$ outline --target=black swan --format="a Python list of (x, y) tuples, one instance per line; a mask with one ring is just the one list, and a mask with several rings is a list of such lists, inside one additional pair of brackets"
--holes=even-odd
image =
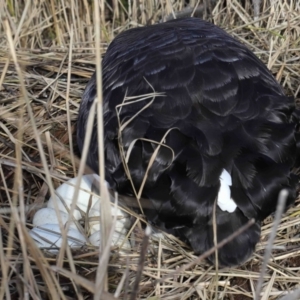
[[(136, 191), (143, 183), (142, 198), (146, 204), (144, 212), (149, 222), (178, 237), (190, 245), (196, 254), (200, 254), (214, 246), (213, 219), (214, 210), (218, 241), (223, 240), (254, 217), (256, 223), (218, 251), (219, 266), (229, 266), (241, 264), (250, 257), (260, 237), (261, 221), (275, 211), (279, 192), (284, 188), (289, 191), (287, 207), (295, 201), (298, 178), (292, 171), (298, 160), (297, 134), (298, 114), (292, 97), (287, 97), (280, 86), (265, 65), (246, 47), (217, 26), (195, 18), (185, 18), (141, 28), (131, 29), (120, 34), (112, 41), (103, 59), (103, 100), (105, 148), (105, 165), (106, 179), (112, 188), (121, 195), (134, 196), (132, 185), (125, 171), (120, 154), (119, 141), (128, 160), (127, 164)], [(88, 115), (96, 94), (96, 78), (94, 73), (83, 94), (78, 117), (77, 136), (79, 150), (82, 151)], [(95, 122), (87, 163), (94, 171), (98, 173), (97, 126)], [(127, 123), (119, 137), (119, 121), (123, 124)], [(213, 263), (216, 256), (212, 255), (209, 260)], [(147, 172), (146, 181), (142, 181)], [(155, 96), (150, 96), (155, 91)]]

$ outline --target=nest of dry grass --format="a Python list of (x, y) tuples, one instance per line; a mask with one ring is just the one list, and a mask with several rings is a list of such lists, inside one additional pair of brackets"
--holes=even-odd
[[(107, 270), (103, 261), (99, 261), (99, 249), (89, 246), (75, 252), (60, 252), (57, 257), (38, 250), (28, 235), (33, 213), (47, 201), (52, 186), (56, 186), (77, 174), (78, 164), (76, 142), (74, 136), (78, 108), (85, 85), (95, 69), (95, 22), (93, 1), (32, 1), (2, 0), (0, 10), (0, 123), (0, 246), (1, 275), (0, 299), (132, 299), (136, 296), (140, 299), (253, 299), (261, 272), (262, 258), (269, 234), (272, 230), (273, 218), (268, 218), (263, 227), (261, 240), (251, 260), (237, 268), (215, 270), (203, 261), (184, 270), (180, 267), (194, 262), (196, 258), (188, 248), (172, 236), (167, 236), (164, 240), (152, 238), (144, 257), (144, 268), (139, 282), (137, 296), (134, 289), (137, 275), (141, 266), (140, 255), (145, 244), (140, 220), (134, 223), (135, 248), (129, 253), (119, 253), (117, 249), (112, 250)], [(212, 1), (212, 15), (206, 14), (202, 1), (122, 1), (109, 0), (101, 2), (101, 52), (104, 53), (108, 43), (119, 33), (131, 27), (158, 22), (181, 10), (189, 12), (196, 8), (197, 15), (211, 16), (212, 21), (229, 32), (244, 43), (266, 63), (288, 94), (300, 99), (300, 5), (298, 0), (265, 0), (262, 6), (259, 21), (253, 22), (252, 3), (248, 0)], [(262, 277), (263, 288), (261, 295), (262, 299), (276, 299), (299, 287), (300, 273), (299, 200), (281, 220), (273, 246), (272, 256)], [(97, 289), (100, 276), (106, 276), (104, 293), (100, 295)]]

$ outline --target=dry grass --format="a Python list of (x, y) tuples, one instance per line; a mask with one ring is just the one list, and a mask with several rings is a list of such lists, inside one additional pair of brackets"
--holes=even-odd
[[(80, 99), (87, 81), (95, 69), (95, 26), (93, 1), (70, 0), (32, 1), (0, 0), (0, 112), (0, 251), (1, 273), (0, 299), (91, 299), (96, 292), (95, 280), (98, 268), (98, 279), (106, 273), (105, 264), (99, 266), (99, 249), (89, 246), (74, 253), (67, 249), (55, 257), (38, 250), (27, 233), (34, 211), (45, 203), (55, 187), (65, 180), (74, 176), (80, 163), (73, 155), (73, 146), (76, 156), (75, 125)], [(143, 260), (144, 267), (139, 284), (138, 297), (142, 299), (253, 299), (260, 274), (263, 253), (273, 224), (271, 216), (265, 221), (260, 242), (251, 260), (237, 268), (215, 270), (204, 262), (192, 265), (196, 258), (188, 248), (172, 236), (167, 236), (164, 240), (153, 238)], [(298, 0), (265, 0), (259, 22), (254, 23), (251, 1), (219, 0), (214, 8), (212, 16), (214, 23), (224, 28), (251, 48), (269, 67), (288, 93), (296, 98), (300, 96), (300, 5)], [(281, 220), (273, 246), (272, 256), (264, 274), (262, 299), (275, 299), (299, 287), (300, 277), (299, 201)], [(184, 1), (114, 1), (101, 2), (101, 52), (105, 52), (107, 45), (115, 35), (131, 27), (157, 22), (170, 16), (180, 10), (200, 4), (197, 14), (203, 13), (202, 1), (191, 0), (187, 6)], [(107, 273), (107, 285), (100, 299), (133, 299), (136, 274), (139, 268), (140, 251), (143, 247), (143, 233), (141, 222), (138, 218), (132, 229), (135, 239), (135, 248), (129, 253), (119, 253), (112, 250)], [(192, 267), (175, 272), (178, 268), (190, 263)]]

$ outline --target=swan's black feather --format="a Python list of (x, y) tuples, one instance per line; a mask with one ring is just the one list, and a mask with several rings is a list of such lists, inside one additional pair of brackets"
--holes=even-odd
[[(224, 266), (239, 264), (251, 255), (260, 236), (260, 222), (275, 210), (279, 191), (283, 188), (289, 189), (288, 205), (292, 204), (296, 196), (297, 178), (291, 171), (299, 153), (299, 138), (295, 131), (299, 114), (295, 110), (293, 99), (285, 96), (283, 90), (263, 63), (247, 48), (218, 27), (198, 19), (188, 18), (141, 28), (132, 29), (118, 35), (109, 46), (103, 61), (104, 128), (105, 144), (106, 179), (113, 189), (124, 195), (133, 196), (133, 190), (123, 168), (118, 145), (118, 121), (115, 107), (121, 104), (125, 97), (139, 96), (155, 92), (160, 93), (148, 108), (141, 110), (152, 98), (122, 106), (119, 116), (122, 123), (137, 115), (121, 135), (125, 152), (131, 149), (128, 165), (135, 186), (138, 191), (158, 142), (164, 143), (150, 169), (142, 195), (153, 207), (145, 209), (149, 221), (176, 235), (191, 245), (196, 253), (202, 253), (213, 246), (213, 209), (220, 187), (220, 175), (225, 168), (232, 178), (231, 195), (238, 206), (233, 213), (223, 211), (216, 205), (217, 241), (227, 237), (254, 217), (257, 223), (218, 251), (219, 263)], [(83, 95), (79, 113), (77, 129), (78, 145), (82, 151), (89, 111), (96, 94), (96, 83), (94, 74)], [(95, 123), (87, 163), (97, 172), (98, 168), (96, 127)], [(213, 255), (209, 260), (214, 261)]]

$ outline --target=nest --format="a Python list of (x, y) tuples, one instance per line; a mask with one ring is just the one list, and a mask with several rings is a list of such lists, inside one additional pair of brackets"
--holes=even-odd
[(77, 175), (79, 163), (75, 134), (77, 114), (82, 93), (95, 68), (96, 57), (95, 36), (101, 37), (100, 51), (104, 54), (108, 43), (119, 33), (133, 27), (160, 22), (178, 14), (196, 14), (209, 19), (248, 46), (268, 67), (284, 88), (287, 94), (300, 101), (300, 1), (264, 0), (258, 20), (254, 21), (252, 4), (249, 0), (239, 1), (211, 0), (207, 6), (200, 1), (112, 1), (100, 2), (100, 22), (94, 15), (96, 1), (23, 1), (6, 0), (0, 9), (2, 20), (0, 27), (0, 134), (0, 248), (1, 271), (0, 299), (91, 299), (201, 299), (233, 299), (238, 300), (254, 298), (257, 286), (262, 284), (260, 296), (264, 299), (277, 299), (298, 288), (300, 280), (299, 200), (281, 219), (275, 239), (272, 244), (272, 255), (266, 266), (266, 271), (262, 272), (263, 258), (268, 238), (273, 228), (273, 217), (266, 218), (262, 231), (261, 240), (251, 260), (237, 268), (215, 269), (196, 257), (188, 247), (172, 236), (164, 235), (164, 239), (150, 237), (148, 248), (142, 225), (143, 220), (139, 216), (132, 229), (135, 240), (134, 248), (126, 253), (111, 248), (109, 255), (90, 245), (76, 251), (61, 251), (56, 257), (38, 249), (28, 234), (34, 212), (45, 204), (50, 194), (50, 189)]

